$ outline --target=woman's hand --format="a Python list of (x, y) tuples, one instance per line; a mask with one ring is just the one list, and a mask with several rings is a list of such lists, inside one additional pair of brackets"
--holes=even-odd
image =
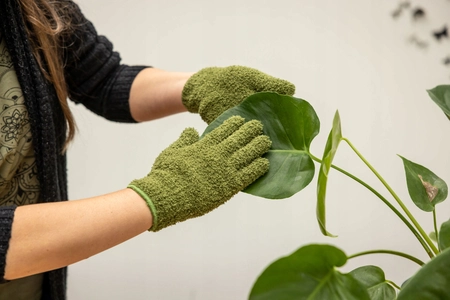
[(269, 150), (271, 145), (270, 139), (262, 133), (262, 125), (258, 120), (253, 120), (246, 123), (242, 117), (236, 116), (231, 118), (201, 139), (195, 129), (189, 128), (184, 131), (178, 140), (161, 153), (156, 160), (150, 173), (146, 177), (132, 182), (129, 187), (142, 196), (146, 201), (153, 215), (153, 225), (150, 230), (157, 231), (181, 221), (203, 215), (224, 203), (237, 193), (245, 188), (268, 171), (269, 161), (261, 156)]
[(281, 94), (293, 96), (295, 92), (295, 86), (288, 81), (276, 78), (254, 69), (241, 66), (231, 66), (226, 68), (214, 67), (206, 68), (201, 70), (188, 79), (183, 89), (182, 96), (183, 103), (190, 112), (199, 113), (204, 121), (209, 124), (226, 110), (237, 105), (250, 95), (259, 92), (275, 92)]

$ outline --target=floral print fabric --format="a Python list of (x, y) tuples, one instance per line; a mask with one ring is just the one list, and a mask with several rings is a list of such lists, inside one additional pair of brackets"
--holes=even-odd
[(4, 39), (0, 36), (0, 206), (5, 205), (21, 205), (37, 203), (39, 196), (39, 185), (33, 147), (29, 120), (24, 98), (9, 54)]

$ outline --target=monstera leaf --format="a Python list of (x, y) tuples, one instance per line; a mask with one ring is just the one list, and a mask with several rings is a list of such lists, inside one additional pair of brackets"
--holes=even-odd
[(259, 277), (253, 287), (248, 300), (271, 300), (275, 299), (292, 300), (306, 299), (311, 300), (333, 299), (334, 300), (370, 300), (367, 288), (350, 274), (343, 274), (336, 269), (342, 266), (347, 262), (347, 256), (342, 250), (330, 245), (323, 245), (313, 244), (302, 247), (292, 254), (276, 261), (267, 267)]
[(442, 224), (439, 233), (438, 240), (439, 246), (441, 250), (446, 250), (444, 249), (450, 248), (450, 219)]
[(333, 122), (333, 126), (327, 141), (322, 159), (322, 162), (319, 171), (317, 189), (317, 199), (316, 214), (320, 229), (323, 234), (327, 236), (334, 236), (326, 230), (326, 225), (326, 204), (325, 204), (326, 192), (329, 171), (331, 167), (333, 159), (337, 150), (339, 144), (342, 138), (341, 126), (340, 117), (338, 112), (336, 112)]
[(446, 183), (438, 176), (428, 169), (401, 156), (400, 157), (403, 161), (404, 165), (408, 189), (411, 198), (416, 205), (416, 206), (425, 211), (429, 212), (434, 210), (435, 205), (446, 200), (448, 193), (448, 188)]
[(394, 288), (386, 281), (384, 273), (382, 269), (376, 266), (366, 266), (360, 267), (350, 272), (351, 275), (362, 285), (367, 289), (369, 296), (371, 300), (396, 300), (396, 293)]
[(270, 167), (268, 172), (244, 190), (244, 192), (269, 199), (280, 199), (289, 197), (300, 191), (310, 183), (314, 176), (315, 166), (309, 154), (310, 143), (319, 132), (320, 122), (312, 106), (306, 101), (298, 98), (266, 92), (251, 95), (237, 106), (226, 111), (210, 124), (206, 129), (203, 136), (217, 127), (230, 117), (237, 115), (244, 117), (247, 121), (255, 119), (263, 123), (264, 134), (268, 135), (272, 141), (272, 147), (266, 155), (270, 162)]
[(420, 300), (424, 299), (429, 300), (446, 300), (450, 299), (450, 249), (446, 249), (426, 264), (411, 278), (403, 285), (397, 299), (400, 300), (409, 300), (414, 299)]
[(432, 89), (427, 91), (431, 99), (439, 106), (449, 119), (450, 119), (450, 85), (439, 85)]

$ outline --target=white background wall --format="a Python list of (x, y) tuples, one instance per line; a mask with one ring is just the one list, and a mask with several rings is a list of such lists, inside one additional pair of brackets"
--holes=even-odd
[[(441, 60), (450, 50), (450, 39), (437, 44), (430, 35), (430, 30), (441, 27), (449, 19), (450, 2), (446, 0), (426, 1), (412, 1), (413, 5), (424, 3), (428, 19), (415, 24), (407, 14), (395, 22), (389, 15), (399, 2), (390, 0), (241, 0), (213, 1), (77, 0), (87, 17), (93, 21), (99, 32), (109, 37), (127, 64), (145, 64), (172, 71), (195, 71), (207, 66), (247, 65), (290, 81), (297, 85), (296, 96), (308, 100), (315, 108), (321, 120), (321, 133), (312, 144), (312, 153), (321, 156), (335, 110), (340, 110), (344, 133), (391, 184), (428, 231), (432, 231), (432, 216), (417, 210), (408, 197), (402, 163), (396, 153), (426, 166), (450, 183), (450, 123), (428, 97), (425, 90), (449, 81), (450, 69), (443, 66)], [(339, 235), (338, 239), (322, 238), (315, 217), (315, 181), (303, 191), (289, 199), (276, 202), (240, 193), (225, 205), (204, 217), (182, 223), (157, 233), (146, 233), (115, 248), (69, 267), (69, 299), (190, 299), (245, 299), (256, 278), (270, 262), (308, 243), (334, 243), (350, 254), (370, 249), (386, 248), (407, 252), (426, 260), (426, 255), (411, 233), (380, 201), (367, 191), (339, 173), (331, 170), (328, 195), (328, 225), (331, 232)], [(159, 153), (176, 139), (185, 127), (196, 127), (201, 133), (206, 126), (197, 115), (185, 113), (145, 124), (131, 125), (116, 124), (99, 118), (80, 106), (73, 106), (80, 131), (69, 152), (69, 186), (71, 199), (78, 199), (114, 191), (125, 187), (132, 179), (144, 176)], [(344, 271), (363, 264), (374, 264), (383, 267), (389, 279), (401, 284), (418, 267), (409, 261), (378, 255), (354, 259)], [(335, 158), (336, 164), (362, 177), (389, 196), (344, 143)], [(406, 41), (412, 32), (431, 43), (427, 50), (421, 50)], [(437, 214), (440, 222), (447, 221), (450, 201), (439, 206)]]

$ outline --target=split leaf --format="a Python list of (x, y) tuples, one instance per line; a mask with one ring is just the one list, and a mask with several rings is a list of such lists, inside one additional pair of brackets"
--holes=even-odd
[(442, 224), (439, 231), (439, 235), (438, 240), (439, 246), (441, 250), (442, 251), (450, 247), (450, 219)]
[(425, 265), (411, 278), (403, 285), (397, 299), (400, 300), (422, 299), (433, 300), (446, 300), (450, 299), (450, 278), (448, 274), (450, 274), (450, 249), (447, 249), (438, 255)]
[(450, 119), (450, 85), (439, 85), (432, 89), (427, 91), (431, 99), (439, 106), (449, 119)]
[(210, 124), (206, 129), (203, 136), (217, 127), (230, 117), (237, 115), (244, 117), (247, 122), (254, 119), (262, 121), (264, 134), (268, 135), (272, 142), (272, 147), (265, 156), (270, 161), (270, 167), (268, 172), (244, 190), (244, 192), (270, 199), (280, 199), (289, 197), (300, 191), (310, 183), (314, 176), (315, 166), (309, 154), (309, 148), (312, 141), (319, 132), (320, 122), (312, 106), (306, 101), (298, 98), (266, 92), (251, 95), (238, 105), (226, 111)]
[(292, 254), (282, 258), (269, 265), (258, 278), (251, 291), (249, 300), (271, 300), (275, 299), (292, 300), (304, 299), (317, 300), (327, 299), (342, 300), (370, 300), (367, 290), (351, 274), (343, 274), (336, 270), (336, 267), (342, 267), (347, 261), (347, 256), (342, 250), (330, 245), (320, 245), (315, 244), (302, 247)]
[(369, 296), (371, 300), (392, 300), (396, 299), (396, 293), (394, 288), (385, 280), (385, 275), (382, 269), (376, 266), (369, 265), (357, 268), (349, 273), (351, 275), (363, 286), (367, 289)]
[(337, 150), (339, 144), (342, 138), (340, 117), (338, 112), (336, 112), (333, 121), (333, 125), (327, 140), (322, 159), (322, 162), (320, 167), (318, 176), (317, 193), (317, 198), (316, 215), (319, 225), (321, 231), (324, 235), (329, 236), (334, 236), (328, 232), (326, 228), (326, 206), (325, 202), (326, 198), (326, 193), (328, 178), (329, 171), (331, 167), (333, 159)]
[(399, 157), (403, 160), (406, 176), (408, 191), (411, 198), (416, 205), (418, 207), (424, 211), (430, 212), (434, 210), (435, 205), (443, 201), (447, 198), (448, 190), (447, 184), (438, 176), (428, 169), (420, 165), (410, 161), (401, 156)]

